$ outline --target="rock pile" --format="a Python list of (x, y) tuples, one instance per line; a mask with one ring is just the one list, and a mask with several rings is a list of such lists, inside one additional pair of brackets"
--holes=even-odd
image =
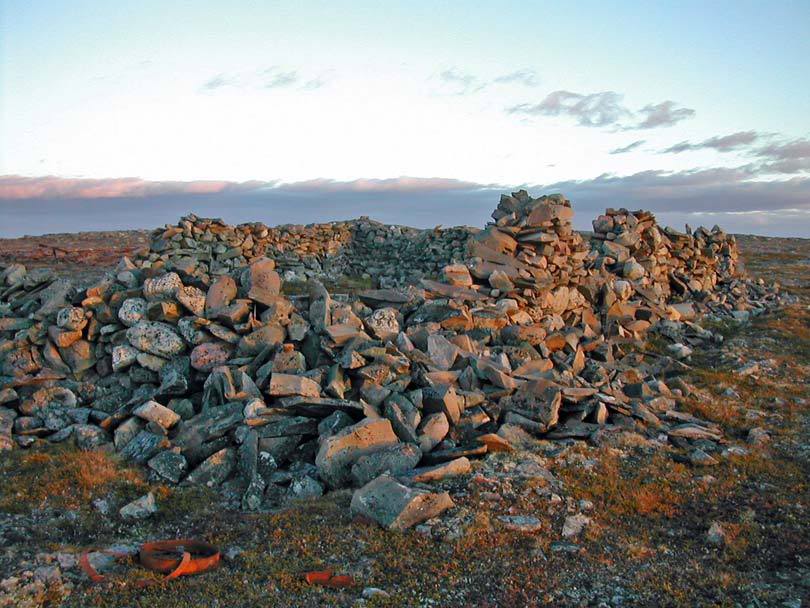
[[(755, 312), (780, 304), (778, 292), (732, 276), (737, 258), (733, 240), (718, 230), (699, 230), (681, 239), (657, 228), (650, 213), (610, 212), (600, 220), (593, 251), (571, 227), (571, 204), (559, 195), (534, 199), (522, 191), (502, 198), (491, 225), (475, 237), (468, 261), (444, 266), (441, 281), (422, 279), (420, 288), (366, 290), (351, 302), (334, 299), (319, 281), (310, 281), (308, 296), (284, 297), (276, 261), (261, 254), (280, 251), (282, 241), (259, 223), (232, 227), (191, 216), (155, 234), (151, 251), (132, 263), (126, 258), (102, 281), (82, 290), (43, 271), (11, 265), (0, 273), (0, 448), (31, 445), (39, 441), (75, 441), (81, 448), (110, 447), (166, 482), (226, 487), (244, 510), (254, 510), (348, 486), (357, 487), (351, 509), (390, 528), (405, 528), (441, 512), (453, 504), (448, 494), (421, 489), (423, 484), (469, 472), (472, 458), (521, 444), (527, 433), (553, 440), (586, 439), (598, 442), (619, 431), (631, 430), (685, 449), (697, 463), (721, 448), (722, 429), (678, 410), (678, 400), (692, 389), (677, 377), (679, 357), (714, 335), (691, 322), (702, 301), (715, 313), (744, 304)], [(464, 228), (439, 234), (409, 233), (419, 247), (437, 245), (431, 263), (466, 246)], [(653, 326), (673, 342), (672, 356), (643, 357), (626, 338), (641, 338)], [(342, 255), (343, 238), (325, 241), (312, 226), (297, 255)], [(384, 236), (375, 236), (365, 250), (370, 260)], [(449, 248), (436, 244), (452, 234)]]

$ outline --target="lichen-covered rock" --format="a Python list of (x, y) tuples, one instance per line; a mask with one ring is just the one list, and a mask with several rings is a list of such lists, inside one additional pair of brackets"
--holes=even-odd
[(373, 336), (385, 341), (390, 340), (396, 337), (400, 330), (400, 325), (398, 319), (398, 312), (395, 308), (389, 307), (384, 307), (376, 310), (364, 320), (365, 325)]
[(418, 447), (412, 444), (400, 443), (360, 457), (351, 468), (351, 477), (355, 485), (362, 486), (377, 477), (385, 473), (395, 476), (401, 475), (414, 469), (422, 457), (422, 453)]
[(319, 397), (320, 393), (320, 386), (312, 380), (303, 376), (294, 375), (275, 372), (271, 375), (268, 391), (268, 394), (274, 397), (298, 396), (309, 397)]
[(184, 307), (193, 314), (199, 317), (204, 316), (206, 295), (203, 291), (193, 286), (184, 286), (177, 289), (176, 296), (177, 301)]
[(146, 319), (147, 311), (147, 301), (142, 298), (129, 298), (124, 301), (119, 309), (118, 316), (119, 320), (127, 327), (132, 327)]
[(192, 350), (190, 358), (190, 363), (193, 368), (200, 371), (209, 372), (215, 368), (226, 363), (231, 356), (234, 349), (233, 345), (223, 342), (210, 342), (198, 345)]
[(137, 407), (133, 412), (134, 415), (148, 422), (153, 422), (158, 425), (167, 430), (173, 427), (181, 419), (177, 413), (155, 401), (150, 400)]
[(66, 307), (61, 309), (57, 315), (57, 325), (61, 328), (70, 331), (81, 330), (86, 326), (87, 322), (84, 309), (79, 307)]
[(112, 352), (112, 369), (117, 372), (124, 370), (136, 362), (138, 355), (140, 351), (132, 346), (125, 344), (114, 346)]
[(187, 469), (187, 460), (177, 451), (165, 450), (152, 457), (148, 462), (148, 466), (161, 477), (173, 483), (178, 483)]
[(218, 486), (224, 482), (235, 468), (237, 459), (235, 450), (228, 448), (224, 448), (211, 455), (189, 474), (184, 483), (192, 484), (205, 485), (209, 487), (214, 487)]
[(275, 324), (268, 324), (242, 337), (237, 344), (237, 352), (242, 356), (251, 356), (256, 355), (266, 348), (282, 344), (285, 338), (285, 330), (281, 325)]
[(186, 351), (186, 344), (171, 325), (160, 322), (153, 322), (141, 321), (126, 331), (126, 336), (131, 345), (141, 351), (165, 358), (170, 358)]
[(156, 301), (173, 299), (177, 293), (183, 286), (182, 280), (175, 272), (169, 272), (156, 277), (146, 279), (143, 284), (143, 293), (145, 298), (149, 301)]
[(96, 363), (96, 359), (94, 346), (90, 341), (83, 340), (77, 340), (65, 348), (60, 348), (59, 351), (61, 358), (74, 374), (79, 374), (93, 367)]
[(158, 509), (154, 493), (150, 492), (149, 493), (133, 501), (122, 507), (119, 511), (120, 516), (125, 519), (145, 519), (156, 513)]

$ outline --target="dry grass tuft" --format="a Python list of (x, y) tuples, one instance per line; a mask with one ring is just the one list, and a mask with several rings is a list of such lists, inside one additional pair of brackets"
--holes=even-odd
[(573, 492), (575, 496), (590, 499), (597, 507), (596, 511), (611, 527), (620, 522), (628, 524), (639, 518), (663, 517), (671, 518), (676, 515), (684, 497), (677, 491), (677, 484), (685, 479), (688, 474), (685, 467), (660, 454), (654, 456), (646, 462), (619, 458), (612, 450), (602, 450), (595, 456), (597, 463), (590, 472), (583, 469), (565, 468), (562, 473), (567, 485)]
[(0, 468), (3, 489), (0, 493), (0, 509), (14, 511), (47, 507), (78, 508), (86, 505), (94, 499), (123, 486), (146, 487), (142, 472), (122, 465), (113, 455), (101, 450), (83, 451), (67, 448), (43, 451), (16, 452), (4, 460)]

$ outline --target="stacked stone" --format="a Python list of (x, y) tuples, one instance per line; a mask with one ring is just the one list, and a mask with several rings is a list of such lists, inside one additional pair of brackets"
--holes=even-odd
[(359, 276), (376, 279), (380, 287), (397, 287), (417, 283), (423, 278), (437, 277), (445, 265), (465, 260), (468, 256), (468, 244), (472, 236), (480, 231), (470, 227), (438, 228), (430, 230), (421, 230), (408, 227), (383, 224), (363, 217), (354, 224), (354, 235), (348, 255)]
[(589, 267), (592, 271), (600, 273), (596, 279), (601, 285), (593, 301), (601, 315), (604, 334), (639, 337), (662, 319), (691, 321), (699, 314), (711, 314), (719, 318), (747, 319), (753, 314), (760, 314), (773, 306), (778, 297), (778, 286), (766, 288), (762, 281), (756, 283), (740, 275), (736, 239), (716, 226), (710, 230), (702, 227), (694, 231), (687, 227), (685, 232), (659, 227), (652, 212), (609, 209), (593, 222), (594, 231)]
[(349, 273), (347, 250), (351, 245), (354, 235), (352, 222), (334, 222), (330, 223), (303, 225), (282, 225), (269, 229), (265, 241), (266, 255), (276, 260), (280, 273), (286, 280), (297, 281), (304, 281), (310, 278), (334, 280)]
[(259, 257), (267, 256), (275, 260), (281, 275), (288, 281), (305, 281), (311, 279), (334, 281), (346, 276), (372, 278), (383, 288), (413, 284), (423, 277), (435, 277), (445, 265), (466, 258), (468, 241), (478, 230), (466, 227), (424, 230), (401, 226), (389, 226), (364, 217), (357, 220), (305, 225), (284, 225), (269, 228), (260, 222), (231, 226), (218, 219), (206, 219), (190, 215), (185, 217), (175, 226), (169, 225), (152, 233), (150, 249), (136, 256), (135, 263), (139, 267), (165, 269), (194, 277), (209, 285), (212, 278), (248, 264)]
[(720, 281), (729, 279), (736, 274), (738, 255), (735, 239), (715, 226), (711, 231), (701, 227), (695, 231), (680, 232), (671, 228), (660, 228), (651, 212), (643, 211), (631, 212), (625, 209), (608, 209), (606, 213), (593, 221), (594, 268), (607, 270), (614, 275), (631, 282), (635, 288), (645, 290), (645, 296), (663, 302), (673, 297), (684, 298), (712, 292)]
[(509, 196), (502, 195), (498, 206), (492, 215), (496, 222), (474, 237), (469, 248), (471, 258), (467, 265), (474, 282), (482, 292), (493, 297), (513, 299), (537, 321), (548, 315), (556, 315), (573, 324), (580, 318), (588, 303), (576, 287), (588, 275), (584, 263), (589, 251), (586, 243), (572, 227), (573, 211), (568, 200), (561, 195), (542, 196), (536, 199), (531, 198), (524, 189)]
[(191, 276), (205, 284), (209, 284), (217, 276), (226, 274), (236, 268), (243, 267), (256, 258), (264, 254), (269, 230), (264, 224), (258, 223), (230, 226), (220, 219), (199, 218), (191, 214), (182, 218), (176, 226), (168, 225), (152, 232), (149, 250), (138, 255), (135, 260), (136, 265), (145, 269), (168, 270)]
[(668, 228), (664, 230), (673, 242), (672, 255), (678, 262), (671, 279), (673, 290), (678, 296), (701, 295), (707, 296), (716, 290), (719, 283), (731, 280), (738, 275), (738, 261), (739, 255), (735, 238), (716, 226), (709, 230), (701, 226), (692, 233), (687, 227), (686, 238)]

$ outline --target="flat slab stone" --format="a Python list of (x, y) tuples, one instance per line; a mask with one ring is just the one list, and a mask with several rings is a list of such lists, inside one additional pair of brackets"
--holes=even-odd
[(464, 457), (460, 457), (434, 466), (416, 468), (407, 476), (406, 481), (410, 483), (425, 483), (439, 481), (446, 478), (469, 474), (471, 470), (471, 464), (468, 458)]
[(243, 272), (241, 277), (243, 285), (247, 288), (247, 297), (257, 302), (267, 305), (271, 305), (280, 292), (281, 282), (279, 275), (275, 270), (275, 261), (266, 257), (255, 261)]
[(144, 464), (154, 456), (161, 450), (169, 447), (169, 440), (164, 436), (155, 434), (145, 430), (142, 430), (131, 440), (125, 445), (121, 451), (122, 456), (126, 459), (139, 464)]
[(403, 292), (391, 289), (374, 289), (360, 292), (358, 296), (362, 302), (374, 308), (382, 306), (391, 306), (395, 308), (399, 308), (406, 304), (411, 300), (411, 296)]
[(205, 460), (193, 471), (189, 475), (186, 479), (186, 483), (193, 484), (205, 485), (209, 487), (215, 487), (221, 485), (228, 477), (235, 468), (237, 460), (236, 451), (231, 448), (223, 448), (210, 456)]
[(170, 429), (180, 420), (180, 416), (175, 412), (168, 408), (154, 401), (149, 400), (135, 409), (133, 414), (144, 420), (153, 422), (166, 429)]
[(306, 377), (289, 374), (276, 373), (272, 373), (268, 389), (268, 394), (274, 397), (299, 396), (306, 397), (319, 397), (320, 393), (320, 385), (314, 381)]
[(159, 453), (148, 461), (148, 466), (160, 476), (174, 483), (178, 483), (187, 469), (187, 460), (180, 454), (170, 450), (166, 450)]
[(295, 396), (297, 397), (285, 397), (279, 400), (278, 406), (289, 409), (306, 416), (323, 417), (330, 415), (333, 411), (339, 411), (361, 417), (379, 417), (378, 413), (368, 405), (356, 401), (344, 399), (321, 397)]

